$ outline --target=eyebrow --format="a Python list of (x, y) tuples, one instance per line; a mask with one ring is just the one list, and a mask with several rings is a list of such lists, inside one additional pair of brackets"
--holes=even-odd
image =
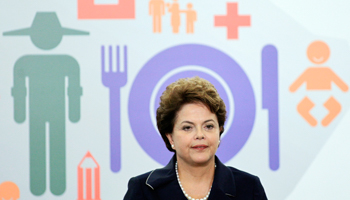
[[(181, 124), (186, 123), (188, 123), (194, 125), (194, 123), (190, 121), (185, 121), (181, 122)], [(205, 121), (204, 120), (203, 124), (211, 121), (216, 122), (212, 119), (209, 119)]]

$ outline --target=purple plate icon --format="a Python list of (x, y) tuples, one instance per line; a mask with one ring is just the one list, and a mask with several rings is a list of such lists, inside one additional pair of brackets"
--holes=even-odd
[(219, 148), (217, 154), (223, 162), (226, 162), (235, 156), (245, 144), (249, 137), (254, 124), (256, 107), (254, 93), (249, 80), (242, 68), (230, 57), (226, 54), (218, 50), (208, 46), (193, 44), (187, 44), (169, 48), (159, 53), (149, 60), (139, 72), (134, 81), (130, 92), (128, 109), (131, 128), (139, 144), (148, 155), (161, 164), (165, 165), (173, 153), (166, 150), (165, 145), (155, 126), (155, 111), (159, 103), (159, 97), (167, 85), (180, 78), (188, 77), (199, 76), (208, 80), (214, 84), (227, 107), (228, 113), (228, 119), (225, 126), (225, 131)]

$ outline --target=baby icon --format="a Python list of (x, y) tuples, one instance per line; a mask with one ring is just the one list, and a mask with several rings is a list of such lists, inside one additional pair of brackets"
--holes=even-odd
[[(291, 92), (295, 92), (305, 81), (306, 83), (306, 90), (331, 90), (331, 82), (335, 83), (343, 92), (347, 92), (348, 88), (347, 84), (331, 69), (328, 67), (315, 66), (317, 67), (310, 67), (303, 72), (294, 82), (289, 89)], [(322, 41), (315, 41), (308, 46), (307, 53), (308, 58), (313, 64), (319, 65), (325, 63), (328, 59), (330, 55), (330, 50), (327, 44)], [(332, 96), (322, 105), (328, 110), (328, 114), (322, 119), (321, 124), (324, 126), (328, 126), (336, 117), (340, 113), (341, 109), (341, 104)], [(316, 105), (307, 97), (306, 97), (298, 104), (297, 109), (298, 113), (312, 126), (317, 126), (317, 120), (310, 114), (310, 110)]]

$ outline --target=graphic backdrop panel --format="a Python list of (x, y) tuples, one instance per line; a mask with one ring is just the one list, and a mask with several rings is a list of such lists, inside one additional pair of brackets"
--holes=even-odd
[(92, 0), (62, 1), (44, 2), (40, 1), (22, 2), (18, 0), (0, 4), (0, 28), (1, 32), (0, 41), (0, 151), (0, 198), (25, 199), (122, 199), (127, 189), (127, 182), (131, 177), (165, 165), (171, 156), (156, 129), (155, 114), (161, 93), (169, 83), (183, 77), (201, 76), (214, 84), (227, 106), (227, 122), (217, 154), (224, 163), (252, 173), (259, 176), (270, 199), (286, 199), (298, 185), (318, 154), (336, 129), (338, 124), (349, 110), (350, 54), (349, 46), (346, 40), (322, 36), (322, 33), (311, 32), (269, 1), (221, 1), (166, 0), (127, 1), (121, 0), (111, 3), (96, 3)]

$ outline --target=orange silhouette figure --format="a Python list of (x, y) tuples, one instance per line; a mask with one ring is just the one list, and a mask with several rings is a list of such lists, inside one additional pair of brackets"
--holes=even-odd
[(177, 33), (179, 32), (180, 22), (180, 14), (179, 3), (178, 5), (177, 0), (173, 0), (174, 2), (172, 4), (168, 3), (166, 4), (168, 8), (168, 12), (172, 13), (171, 14), (171, 24), (173, 32), (173, 33)]
[(195, 10), (192, 9), (193, 5), (190, 3), (188, 3), (187, 6), (187, 10), (179, 11), (186, 14), (186, 33), (194, 33), (194, 23), (197, 19), (197, 15)]
[[(96, 160), (95, 159), (91, 154), (89, 150), (81, 161), (78, 166), (78, 200), (101, 200), (100, 195), (100, 167)], [(90, 166), (85, 166), (85, 161), (89, 160), (87, 159), (92, 159), (94, 166), (94, 173), (92, 173), (92, 167)], [(85, 199), (84, 196), (84, 185), (85, 187)], [(84, 182), (84, 175), (85, 174), (85, 185)], [(94, 191), (94, 198), (92, 197), (93, 195), (93, 189)], [(92, 174), (94, 174), (94, 178), (93, 179)], [(94, 188), (91, 187), (94, 185)], [(84, 169), (85, 169), (85, 173), (84, 173)]]
[[(306, 70), (303, 73), (290, 87), (289, 90), (294, 93), (305, 81), (307, 90), (331, 90), (331, 83), (334, 83), (344, 92), (348, 90), (348, 86), (340, 77), (336, 75), (334, 71), (327, 67), (310, 67)], [(308, 59), (315, 64), (321, 64), (325, 63), (328, 59), (330, 55), (330, 50), (327, 44), (321, 41), (315, 41), (308, 46), (307, 53)], [(339, 114), (341, 110), (341, 105), (334, 97), (330, 97), (324, 104), (324, 107), (329, 111), (327, 116), (322, 120), (321, 124), (324, 126), (328, 126), (335, 118)], [(316, 105), (307, 97), (306, 97), (298, 104), (297, 109), (300, 115), (312, 126), (317, 126), (317, 120), (310, 114), (310, 110)]]
[(94, 0), (78, 0), (78, 19), (134, 19), (135, 17), (135, 0), (119, 0), (117, 4), (109, 4), (99, 5), (94, 3)]
[(0, 184), (0, 199), (3, 200), (16, 200), (20, 198), (20, 191), (18, 187), (15, 183), (8, 181)]
[(164, 1), (162, 0), (150, 0), (149, 5), (149, 15), (152, 15), (153, 17), (153, 32), (161, 32), (161, 25), (162, 27), (161, 21), (162, 15), (166, 14), (165, 13), (164, 8)]

